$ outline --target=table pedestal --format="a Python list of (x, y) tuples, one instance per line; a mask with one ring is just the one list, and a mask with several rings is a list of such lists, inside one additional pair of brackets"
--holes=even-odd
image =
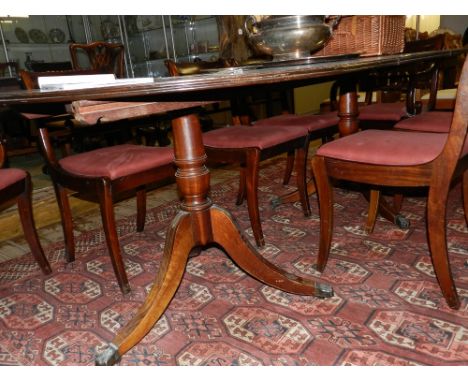
[(174, 139), (175, 161), (177, 166), (176, 179), (179, 191), (183, 197), (181, 209), (172, 222), (168, 230), (162, 262), (152, 288), (143, 304), (137, 311), (133, 318), (116, 336), (105, 351), (97, 356), (96, 365), (113, 365), (124, 354), (145, 337), (165, 311), (181, 282), (189, 256), (199, 251), (201, 247), (214, 244), (220, 245), (238, 266), (253, 277), (268, 285), (290, 293), (326, 298), (334, 296), (332, 288), (328, 285), (305, 279), (283, 271), (262, 257), (243, 235), (230, 213), (226, 210), (212, 204), (208, 196), (210, 181), (209, 171), (205, 165), (206, 159), (198, 116), (190, 115), (175, 119), (172, 123)]

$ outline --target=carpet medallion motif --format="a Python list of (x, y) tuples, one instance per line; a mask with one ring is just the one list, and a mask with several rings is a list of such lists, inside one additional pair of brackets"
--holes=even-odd
[[(213, 247), (206, 249), (198, 256), (189, 259), (181, 285), (165, 313), (142, 341), (123, 356), (120, 365), (468, 365), (468, 230), (465, 223), (459, 186), (451, 191), (447, 216), (448, 245), (454, 278), (462, 301), (460, 310), (454, 311), (446, 305), (434, 275), (426, 241), (425, 196), (411, 196), (404, 199), (403, 213), (411, 219), (411, 227), (404, 231), (382, 219), (378, 220), (373, 234), (368, 235), (363, 231), (368, 204), (359, 192), (335, 189), (335, 230), (330, 258), (325, 272), (321, 275), (315, 268), (319, 239), (319, 219), (316, 195), (311, 196), (312, 217), (305, 218), (298, 203), (273, 207), (270, 201), (294, 188), (281, 185), (284, 160), (273, 160), (261, 167), (259, 199), (266, 245), (259, 251), (267, 260), (296, 275), (331, 284), (336, 292), (333, 298), (323, 300), (311, 297), (292, 295), (264, 285), (242, 272), (221, 249)], [(0, 365), (93, 365), (95, 356), (131, 318), (151, 287), (162, 258), (167, 226), (177, 211), (178, 199), (174, 194), (174, 201), (149, 210), (144, 232), (136, 233), (135, 216), (119, 219), (118, 228), (125, 263), (132, 291), (127, 295), (122, 295), (115, 279), (102, 230), (91, 230), (77, 237), (76, 260), (68, 265), (64, 259), (64, 242), (60, 241), (46, 246), (45, 251), (53, 269), (53, 274), (43, 276), (31, 254), (0, 264)], [(228, 209), (233, 213), (247, 239), (254, 244), (246, 205), (235, 206), (238, 178), (233, 178), (213, 187), (211, 197), (215, 203)]]

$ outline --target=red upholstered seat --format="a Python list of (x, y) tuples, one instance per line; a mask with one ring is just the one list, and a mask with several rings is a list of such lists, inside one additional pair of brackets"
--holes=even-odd
[(267, 128), (264, 126), (249, 126), (241, 125), (229, 126), (207, 132), (203, 136), (203, 142), (205, 146), (216, 148), (233, 149), (257, 148), (261, 150), (298, 138), (306, 136), (308, 132), (307, 128), (288, 124), (282, 125), (272, 125)]
[(102, 224), (113, 269), (122, 293), (130, 292), (130, 287), (123, 260), (121, 251), (114, 212), (114, 202), (136, 195), (136, 226), (138, 233), (144, 230), (146, 216), (146, 191), (149, 186), (158, 184), (162, 182), (173, 181), (175, 173), (173, 148), (164, 147), (153, 147), (128, 144), (118, 145), (70, 155), (58, 160), (50, 140), (47, 128), (40, 126), (39, 133), (41, 147), (46, 159), (49, 172), (53, 182), (61, 217), (64, 236), (66, 261), (71, 262), (75, 260), (75, 244), (72, 213), (69, 200), (69, 190), (74, 191), (74, 196), (98, 203), (101, 211)]
[(25, 170), (13, 168), (7, 168), (5, 169), (0, 169), (0, 189), (4, 189), (22, 179), (26, 178), (27, 174)]
[(441, 134), (425, 133), (376, 130), (366, 130), (339, 139), (328, 143), (322, 146), (318, 149), (316, 154), (330, 158), (334, 158), (342, 160), (364, 163), (400, 166), (416, 165), (430, 162), (436, 158), (440, 153), (446, 142), (447, 134)]
[(299, 126), (307, 128), (310, 133), (330, 127), (338, 125), (339, 119), (337, 112), (327, 112), (329, 113), (306, 115), (284, 114), (260, 120), (255, 122), (255, 126), (262, 126), (266, 125), (271, 126)]
[(299, 194), (305, 216), (310, 214), (310, 207), (307, 195), (306, 182), (306, 166), (307, 148), (309, 140), (309, 130), (305, 127), (292, 124), (276, 125), (239, 125), (229, 126), (203, 133), (203, 142), (209, 160), (221, 162), (237, 163), (241, 164), (241, 173), (237, 204), (241, 204), (246, 198), (252, 229), (257, 245), (264, 246), (264, 239), (260, 219), (260, 213), (258, 203), (258, 174), (260, 161), (283, 153), (294, 152), (298, 155), (296, 180)]
[(420, 131), (424, 132), (447, 133), (450, 129), (451, 124), (453, 116), (453, 112), (445, 111), (430, 111), (428, 112), (424, 112), (415, 116), (403, 120), (397, 123), (394, 127), (398, 129)]
[(174, 158), (173, 148), (164, 147), (151, 147), (128, 144), (113, 146), (82, 153), (63, 158), (59, 162), (60, 166), (68, 172), (82, 176), (97, 177), (107, 177), (112, 180), (121, 177), (159, 167), (173, 162)]
[(400, 120), (408, 115), (407, 113), (406, 104), (403, 102), (396, 102), (392, 103), (378, 103), (367, 105), (359, 109), (359, 119), (365, 121), (369, 120), (376, 121), (393, 121), (395, 122)]

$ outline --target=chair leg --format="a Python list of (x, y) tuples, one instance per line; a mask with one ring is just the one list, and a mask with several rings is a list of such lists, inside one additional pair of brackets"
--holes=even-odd
[(319, 206), (320, 220), (320, 230), (319, 251), (317, 263), (317, 270), (323, 272), (326, 266), (328, 260), (331, 244), (333, 228), (333, 190), (327, 172), (326, 167), (325, 158), (320, 156), (315, 156), (312, 161), (313, 170), (315, 177)]
[(236, 205), (242, 205), (243, 202), (246, 198), (246, 168), (245, 164), (241, 164), (240, 166), (239, 183), (238, 192), (236, 200)]
[(107, 244), (113, 268), (120, 288), (123, 294), (129, 293), (131, 289), (127, 277), (123, 260), (121, 255), (121, 251), (116, 226), (113, 206), (113, 202), (110, 185), (106, 180), (103, 180), (103, 186), (99, 193), (101, 215)]
[(396, 213), (399, 213), (401, 210), (402, 205), (404, 197), (403, 194), (395, 194), (393, 197), (393, 208)]
[(370, 191), (369, 204), (368, 215), (366, 224), (365, 229), (365, 231), (369, 234), (373, 232), (376, 221), (378, 214), (380, 200), (381, 194), (380, 190), (371, 189)]
[(296, 178), (298, 190), (303, 212), (306, 217), (311, 215), (310, 203), (309, 202), (307, 183), (306, 174), (307, 156), (307, 152), (304, 147), (296, 150)]
[(264, 246), (265, 242), (261, 225), (258, 201), (258, 180), (259, 174), (260, 150), (250, 150), (247, 154), (246, 173), (246, 193), (249, 216), (254, 236), (257, 246)]
[(146, 190), (147, 189), (143, 188), (142, 189), (138, 189), (136, 194), (137, 208), (137, 232), (141, 232), (144, 230), (146, 215)]
[(440, 287), (448, 305), (454, 309), (460, 308), (460, 302), (452, 276), (448, 255), (446, 236), (446, 205), (448, 197), (449, 187), (442, 184), (442, 186), (430, 186), (427, 207), (427, 225), (429, 245), (435, 273)]
[(51, 274), (51, 268), (40, 243), (34, 221), (32, 205), (32, 188), (29, 174), (25, 180), (25, 191), (19, 196), (17, 200), (20, 219), (27, 242), (34, 257), (38, 263), (41, 269), (44, 274)]
[(66, 262), (73, 262), (75, 259), (75, 247), (73, 229), (73, 223), (70, 205), (66, 189), (58, 185), (54, 185), (54, 187), (61, 217), (63, 231), (64, 233), (65, 250)]
[(463, 175), (462, 186), (462, 190), (464, 206), (464, 212), (466, 224), (468, 225), (468, 170), (465, 170)]
[(283, 179), (283, 185), (285, 185), (289, 184), (289, 183), (292, 173), (294, 166), (295, 159), (295, 155), (294, 151), (291, 151), (287, 153), (286, 167)]

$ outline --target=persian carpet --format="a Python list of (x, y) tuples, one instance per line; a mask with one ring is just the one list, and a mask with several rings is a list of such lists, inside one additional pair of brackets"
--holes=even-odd
[[(464, 220), (460, 186), (451, 191), (447, 222), (448, 242), (453, 273), (462, 303), (460, 310), (454, 311), (446, 305), (435, 278), (427, 245), (425, 223), (425, 197), (406, 197), (402, 213), (411, 220), (411, 227), (403, 231), (385, 220), (378, 220), (374, 234), (367, 235), (363, 229), (368, 204), (360, 193), (335, 188), (335, 231), (331, 256), (325, 272), (321, 275), (314, 269), (319, 239), (319, 217), (316, 197), (311, 195), (312, 217), (304, 218), (299, 203), (271, 207), (271, 199), (292, 189), (281, 185), (284, 161), (277, 160), (261, 167), (259, 196), (266, 246), (260, 251), (265, 258), (292, 273), (331, 284), (335, 292), (334, 298), (322, 299), (288, 294), (262, 284), (239, 270), (220, 249), (210, 248), (189, 261), (181, 286), (161, 319), (141, 342), (122, 357), (120, 365), (468, 365), (468, 230)], [(103, 231), (98, 229), (83, 234), (77, 238), (76, 262), (65, 263), (63, 242), (54, 243), (45, 249), (53, 269), (52, 275), (43, 276), (30, 254), (0, 265), (0, 365), (93, 365), (96, 352), (102, 351), (122, 326), (127, 323), (148, 292), (161, 260), (167, 226), (176, 212), (178, 201), (148, 211), (145, 231), (137, 234), (135, 219), (127, 218), (117, 223), (132, 292), (125, 296), (120, 293), (107, 252)], [(215, 203), (229, 209), (250, 241), (254, 244), (246, 207), (234, 205), (238, 179), (213, 186), (211, 197)]]

